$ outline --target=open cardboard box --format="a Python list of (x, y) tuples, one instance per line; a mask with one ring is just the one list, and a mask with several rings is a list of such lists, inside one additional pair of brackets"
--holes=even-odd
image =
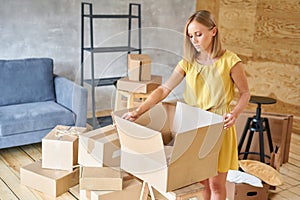
[(226, 200), (252, 200), (256, 199), (263, 200), (268, 200), (269, 189), (270, 187), (268, 184), (264, 183), (262, 189), (261, 187), (257, 187), (244, 183), (235, 183), (227, 181), (226, 184), (226, 188), (227, 196)]
[(223, 126), (223, 117), (219, 115), (190, 106), (179, 102), (176, 105), (166, 103), (158, 104), (144, 114), (134, 122), (127, 121), (121, 117), (127, 110), (118, 111), (114, 112), (114, 118), (118, 132), (121, 146), (121, 169), (126, 171), (147, 182), (159, 191), (168, 192), (217, 175), (218, 155), (222, 143), (224, 131)]

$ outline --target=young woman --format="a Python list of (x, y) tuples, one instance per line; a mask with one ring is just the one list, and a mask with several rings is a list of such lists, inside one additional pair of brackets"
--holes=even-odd
[[(178, 64), (169, 79), (161, 86), (151, 93), (145, 102), (134, 111), (126, 113), (123, 117), (128, 120), (133, 121), (156, 104), (166, 98), (171, 91), (186, 77), (186, 84), (184, 94), (184, 99), (187, 104), (201, 108), (224, 116), (224, 127), (226, 131), (219, 155), (218, 170), (218, 175), (200, 182), (205, 186), (203, 194), (205, 200), (226, 200), (226, 180), (228, 169), (238, 169), (238, 161), (236, 135), (234, 124), (236, 119), (248, 103), (250, 96), (247, 80), (245, 74), (240, 58), (234, 53), (228, 50), (222, 48), (218, 29), (214, 18), (210, 12), (202, 10), (193, 14), (188, 20), (185, 27), (184, 57)], [(234, 91), (235, 85), (239, 92), (239, 99), (235, 107), (231, 111), (230, 104), (234, 97)]]

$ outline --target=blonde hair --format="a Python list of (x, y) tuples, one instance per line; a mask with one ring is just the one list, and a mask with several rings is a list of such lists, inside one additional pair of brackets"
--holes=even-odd
[(220, 39), (220, 35), (214, 17), (209, 11), (205, 10), (199, 10), (189, 17), (185, 26), (184, 32), (185, 36), (184, 43), (184, 57), (187, 61), (192, 62), (194, 61), (198, 53), (191, 42), (189, 37), (188, 34), (188, 27), (192, 21), (196, 21), (202, 24), (212, 30), (215, 26), (217, 29), (216, 35), (213, 37), (212, 41), (211, 54), (211, 58), (215, 58), (221, 56), (222, 52), (222, 47)]

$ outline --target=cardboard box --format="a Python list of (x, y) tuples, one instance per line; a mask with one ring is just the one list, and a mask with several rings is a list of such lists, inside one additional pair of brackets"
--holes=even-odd
[[(290, 147), (291, 134), (292, 130), (293, 117), (292, 115), (284, 114), (266, 113), (262, 113), (262, 117), (268, 118), (271, 134), (274, 150), (276, 145), (280, 146), (281, 156), (281, 160), (280, 164), (288, 162)], [(240, 115), (236, 121), (237, 141), (239, 142), (248, 118), (249, 117), (253, 117), (255, 114), (255, 112), (245, 111)], [(259, 136), (255, 133), (252, 140), (250, 151), (259, 152)], [(266, 155), (270, 155), (271, 153), (269, 149), (266, 133), (264, 136), (265, 152)], [(247, 159), (259, 160), (259, 155), (253, 155), (249, 154)], [(248, 137), (246, 137), (244, 144), (241, 151), (244, 153)], [(244, 155), (240, 155), (241, 158)]]
[(151, 57), (150, 59), (149, 55), (143, 54), (128, 54), (128, 74), (129, 80), (136, 81), (147, 81), (151, 80)]
[(113, 167), (120, 167), (120, 144), (119, 139), (116, 128), (110, 125), (104, 127), (85, 133), (79, 135), (79, 142), (78, 163), (83, 166), (98, 167), (106, 166)]
[(21, 184), (25, 185), (29, 187), (37, 190), (51, 196), (56, 197), (68, 191), (69, 188), (74, 186), (79, 183), (79, 168), (73, 169), (75, 170), (70, 172), (68, 171), (60, 170), (46, 169), (42, 168), (42, 164), (40, 160), (36, 162), (20, 168), (20, 174)]
[(80, 189), (83, 190), (122, 190), (122, 176), (121, 172), (119, 168), (101, 167), (82, 167), (80, 173)]
[(85, 132), (87, 128), (78, 127), (74, 127), (64, 126), (58, 125), (51, 131), (42, 139), (42, 167), (44, 168), (53, 169), (73, 171), (73, 165), (77, 165), (78, 155), (78, 134)]
[(251, 186), (251, 185), (243, 183), (236, 183), (228, 182), (227, 180), (226, 184), (227, 196), (226, 200), (268, 200), (269, 186), (268, 184), (263, 183), (263, 188)]
[[(163, 192), (168, 192), (217, 175), (218, 157), (223, 138), (223, 117), (219, 115), (196, 108), (180, 102), (176, 105), (164, 103), (155, 106), (135, 121), (131, 122), (120, 118), (127, 110), (114, 112), (114, 118), (117, 128), (121, 145), (121, 168), (126, 171), (145, 181), (150, 183), (153, 187)], [(172, 147), (165, 145), (171, 142), (173, 134), (173, 143)], [(166, 147), (171, 151), (164, 151)], [(168, 152), (172, 154), (166, 155)]]
[(80, 200), (122, 200), (120, 199), (129, 200), (134, 200), (139, 199), (141, 193), (142, 187), (142, 183), (138, 180), (134, 178), (130, 178), (123, 181), (123, 190), (119, 191), (94, 191), (84, 190), (80, 190)]
[(118, 90), (122, 90), (130, 92), (139, 93), (144, 93), (144, 94), (148, 93), (152, 91), (158, 87), (162, 84), (162, 76), (155, 75), (151, 75), (151, 79), (148, 81), (138, 81), (140, 82), (129, 80), (129, 77), (125, 77), (118, 80), (117, 83), (117, 88)]

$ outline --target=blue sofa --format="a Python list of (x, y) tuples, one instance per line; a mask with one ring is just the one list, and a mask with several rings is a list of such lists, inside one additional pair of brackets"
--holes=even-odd
[(0, 149), (10, 147), (40, 142), (45, 135), (57, 125), (61, 125), (86, 127), (87, 99), (87, 89), (82, 87), (67, 79), (53, 74), (53, 60), (49, 58), (27, 58), (29, 59), (9, 60), (0, 60)]

